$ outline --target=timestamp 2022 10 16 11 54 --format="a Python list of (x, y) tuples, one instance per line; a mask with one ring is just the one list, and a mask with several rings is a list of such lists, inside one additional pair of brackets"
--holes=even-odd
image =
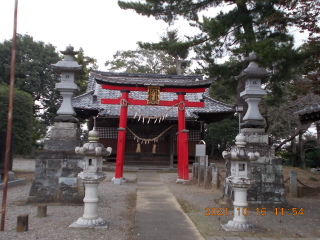
[(253, 212), (253, 211), (250, 213), (247, 208), (236, 208), (236, 212), (235, 213), (232, 211), (228, 211), (231, 209), (225, 208), (206, 208), (206, 216), (225, 216), (237, 214), (240, 215), (241, 213), (246, 216), (249, 215), (266, 216), (268, 212), (270, 215), (270, 212), (275, 215), (278, 216), (291, 215), (295, 216), (299, 215), (303, 215), (303, 208), (293, 208), (289, 209), (283, 208), (275, 208), (272, 210), (268, 210), (265, 208), (258, 208), (254, 209), (257, 211)]

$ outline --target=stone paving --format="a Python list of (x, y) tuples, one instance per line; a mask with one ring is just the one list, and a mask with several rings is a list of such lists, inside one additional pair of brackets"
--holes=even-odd
[[(206, 240), (295, 240), (298, 238), (265, 238), (249, 237), (243, 237), (245, 238), (237, 237), (220, 237), (216, 236), (218, 237), (207, 237)], [(320, 238), (299, 238), (299, 240), (320, 240)]]
[(137, 200), (135, 218), (135, 225), (133, 239), (137, 240), (144, 239), (161, 239), (165, 240), (170, 239), (180, 239), (189, 240), (197, 239), (199, 240), (204, 239), (194, 224), (190, 219), (183, 211), (181, 207), (167, 186), (164, 185), (160, 179), (158, 173), (155, 171), (137, 171)]

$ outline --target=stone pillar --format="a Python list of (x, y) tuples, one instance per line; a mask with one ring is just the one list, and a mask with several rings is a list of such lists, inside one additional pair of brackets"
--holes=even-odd
[(205, 170), (204, 185), (205, 187), (209, 185), (210, 183), (211, 185), (212, 177), (212, 167), (210, 166), (205, 166)]
[(290, 180), (289, 182), (290, 196), (294, 198), (297, 198), (298, 196), (297, 179), (297, 172), (293, 171), (289, 171), (289, 176)]
[(54, 120), (54, 125), (51, 130), (51, 135), (49, 140), (45, 140), (43, 151), (38, 152), (35, 168), (35, 174), (29, 195), (28, 202), (40, 202), (77, 203), (81, 203), (84, 195), (84, 191), (83, 184), (77, 179), (77, 175), (82, 169), (82, 159), (77, 156), (74, 151), (75, 147), (83, 145), (80, 139), (80, 130), (77, 125), (77, 120), (75, 117), (75, 112), (71, 104), (71, 99), (74, 93), (78, 91), (79, 87), (75, 84), (76, 74), (83, 74), (82, 66), (72, 59), (78, 52), (73, 51), (73, 46), (68, 46), (65, 51), (60, 51), (64, 55), (64, 59), (55, 64), (51, 65), (53, 70), (57, 73), (61, 74), (61, 81), (56, 84), (56, 89), (59, 90), (63, 97), (63, 101), (57, 113), (58, 115)]
[(216, 164), (211, 164), (212, 168), (212, 186), (216, 188), (217, 190), (220, 186), (219, 172), (219, 168), (214, 165)]
[(193, 173), (194, 179), (197, 179), (198, 177), (198, 163), (193, 163), (194, 167), (194, 172)]

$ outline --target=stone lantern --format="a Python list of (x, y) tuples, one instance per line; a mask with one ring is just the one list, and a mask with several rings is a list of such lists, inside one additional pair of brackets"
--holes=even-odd
[(240, 132), (245, 132), (245, 129), (251, 128), (260, 129), (264, 132), (264, 125), (265, 127), (264, 119), (260, 113), (258, 106), (262, 96), (266, 95), (266, 91), (261, 88), (261, 80), (266, 77), (271, 75), (272, 73), (268, 71), (264, 68), (259, 67), (258, 64), (259, 58), (255, 52), (251, 52), (248, 57), (245, 58), (245, 60), (250, 62), (247, 68), (241, 72), (241, 74), (235, 77), (238, 80), (245, 80), (245, 90), (239, 94), (246, 101), (248, 105), (248, 109), (243, 119), (244, 122), (240, 125), (243, 130)]
[(99, 137), (99, 132), (95, 128), (95, 116), (94, 119), (94, 126), (93, 130), (89, 132), (89, 142), (84, 144), (83, 147), (76, 147), (75, 152), (79, 155), (83, 155), (83, 171), (78, 174), (78, 178), (81, 179), (85, 186), (85, 196), (83, 200), (84, 204), (84, 215), (75, 222), (69, 226), (72, 227), (100, 228), (106, 228), (107, 226), (103, 219), (98, 217), (97, 213), (98, 201), (98, 187), (99, 183), (103, 181), (106, 177), (102, 170), (103, 156), (109, 156), (113, 150), (109, 146), (106, 150), (101, 143), (98, 143)]
[(229, 231), (240, 231), (255, 227), (250, 223), (246, 220), (248, 202), (247, 204), (247, 191), (252, 181), (248, 177), (248, 165), (250, 160), (257, 160), (260, 156), (259, 152), (254, 153), (250, 152), (248, 154), (245, 147), (246, 145), (246, 137), (241, 133), (239, 133), (236, 138), (236, 146), (232, 146), (231, 150), (230, 152), (224, 151), (222, 154), (224, 159), (230, 160), (231, 164), (231, 175), (225, 181), (230, 184), (234, 192), (234, 218), (222, 227)]
[[(251, 52), (244, 60), (249, 63), (247, 68), (242, 71), (239, 75), (234, 77), (239, 81), (245, 82), (245, 89), (240, 94), (241, 98), (247, 102), (248, 108), (244, 116), (240, 131), (246, 137), (243, 141), (246, 149), (252, 153), (246, 153), (250, 159), (256, 161), (242, 161), (241, 157), (243, 153), (239, 155), (240, 160), (234, 154), (231, 160), (232, 149), (230, 153), (225, 153), (226, 165), (226, 176), (224, 184), (223, 195), (221, 201), (228, 201), (233, 198), (234, 188), (231, 182), (227, 181), (229, 176), (245, 176), (247, 173), (251, 180), (254, 180), (246, 191), (248, 203), (252, 206), (256, 205), (257, 207), (261, 204), (271, 204), (274, 206), (282, 206), (286, 205), (284, 184), (282, 170), (282, 160), (274, 155), (274, 149), (269, 144), (269, 134), (265, 132), (265, 121), (259, 110), (258, 105), (262, 97), (267, 93), (262, 87), (262, 80), (273, 74), (264, 68), (257, 65), (260, 59), (255, 52)], [(235, 146), (236, 151), (245, 147)], [(239, 105), (236, 112), (240, 112)]]
[(65, 55), (64, 59), (56, 63), (51, 65), (53, 70), (57, 73), (61, 74), (61, 82), (57, 83), (55, 87), (59, 91), (63, 98), (62, 104), (57, 112), (58, 116), (55, 118), (55, 122), (75, 122), (78, 120), (74, 116), (76, 115), (71, 103), (71, 99), (75, 93), (81, 89), (75, 83), (76, 78), (76, 74), (83, 74), (82, 66), (77, 63), (73, 58), (76, 54), (80, 53), (78, 51), (74, 51), (74, 49), (71, 45), (67, 46), (65, 51), (59, 51)]

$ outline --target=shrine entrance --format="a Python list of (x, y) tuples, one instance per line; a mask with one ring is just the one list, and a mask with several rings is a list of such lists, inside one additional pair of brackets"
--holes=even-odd
[[(101, 104), (113, 104), (120, 105), (120, 118), (119, 123), (117, 144), (116, 165), (114, 184), (120, 184), (124, 181), (123, 174), (124, 155), (125, 151), (126, 137), (126, 131), (130, 131), (137, 141), (137, 151), (141, 150), (141, 144), (149, 142), (154, 142), (152, 151), (154, 151), (155, 144), (162, 135), (151, 138), (143, 138), (139, 136), (127, 127), (127, 116), (129, 107), (135, 111), (134, 119), (135, 119), (142, 124), (155, 124), (164, 120), (170, 111), (176, 109), (178, 113), (177, 153), (178, 157), (178, 177), (177, 181), (189, 181), (188, 154), (188, 131), (186, 128), (185, 121), (186, 107), (193, 108), (204, 108), (204, 101), (199, 102), (189, 101), (184, 98), (187, 93), (203, 93), (207, 87), (209, 87), (213, 80), (212, 79), (197, 81), (172, 82), (164, 81), (151, 82), (133, 81), (120, 80), (96, 74), (95, 79), (101, 85), (103, 89), (116, 90), (121, 91), (121, 97), (116, 99), (106, 98), (101, 99)], [(144, 106), (148, 105), (157, 106), (165, 106), (169, 107), (166, 111), (154, 116), (148, 116), (139, 111), (133, 106), (140, 105)], [(138, 99), (130, 98), (129, 95), (131, 91), (137, 92), (146, 92), (147, 96), (146, 99)], [(161, 100), (161, 95), (166, 93), (177, 93), (177, 99), (166, 101)], [(172, 126), (171, 126), (162, 133), (169, 131)]]

